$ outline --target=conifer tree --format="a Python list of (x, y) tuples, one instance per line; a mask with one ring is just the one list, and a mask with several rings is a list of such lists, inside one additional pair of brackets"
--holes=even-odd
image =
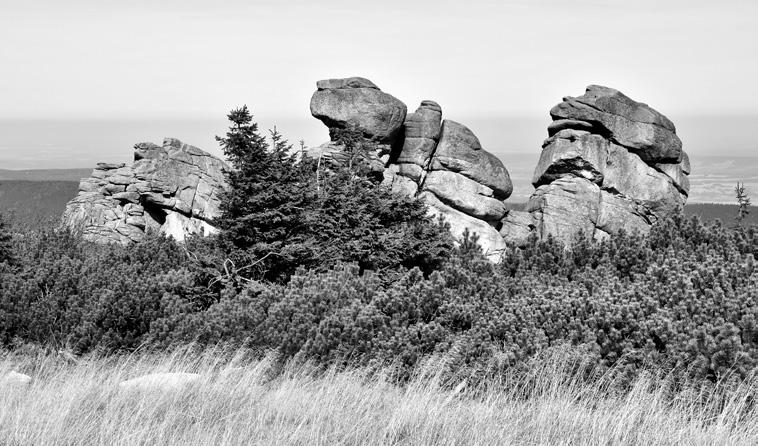
[(236, 265), (240, 268), (256, 265), (257, 270), (268, 271), (281, 267), (281, 263), (292, 263), (303, 249), (291, 244), (293, 234), (297, 234), (302, 221), (301, 215), (308, 200), (308, 166), (297, 162), (290, 152), (291, 147), (276, 130), (272, 130), (273, 147), (269, 146), (265, 138), (258, 132), (258, 128), (247, 106), (231, 111), (228, 118), (232, 125), (224, 138), (216, 137), (233, 168), (224, 172), (229, 186), (222, 199), (221, 215), (216, 222), (223, 232), (222, 238), (236, 250), (238, 255), (245, 250), (246, 257), (237, 259), (247, 265)]
[(737, 183), (737, 185), (735, 188), (736, 196), (738, 204), (737, 216), (734, 218), (737, 220), (737, 224), (741, 225), (744, 219), (746, 218), (750, 211), (749, 209), (750, 205), (750, 199), (744, 186), (744, 183)]
[[(452, 240), (444, 227), (435, 224), (427, 217), (425, 205), (414, 198), (399, 196), (379, 185), (376, 176), (375, 148), (358, 133), (350, 129), (339, 136), (346, 149), (344, 165), (321, 171), (316, 170), (316, 161), (306, 156), (297, 157), (292, 147), (275, 128), (270, 131), (271, 145), (260, 134), (246, 106), (231, 112), (228, 116), (232, 124), (225, 137), (218, 139), (233, 168), (225, 173), (229, 186), (222, 200), (221, 215), (216, 221), (222, 232), (221, 238), (229, 252), (235, 273), (246, 278), (261, 278), (274, 281), (286, 281), (297, 268), (319, 269), (328, 268), (340, 262), (355, 262), (363, 269), (381, 269), (419, 266), (427, 273), (440, 265), (452, 250)], [(325, 175), (323, 185), (315, 176), (319, 174)]]

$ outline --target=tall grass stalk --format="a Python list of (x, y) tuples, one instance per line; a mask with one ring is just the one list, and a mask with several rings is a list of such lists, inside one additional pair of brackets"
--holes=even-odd
[[(0, 376), (13, 369), (31, 375), (35, 380), (27, 389), (9, 388), (0, 390), (0, 445), (197, 445), (220, 444), (335, 445), (434, 444), (485, 445), (522, 444), (687, 444), (758, 444), (758, 413), (754, 404), (758, 382), (755, 378), (737, 382), (733, 380), (715, 385), (679, 384), (675, 390), (666, 374), (644, 373), (623, 389), (615, 383), (614, 372), (595, 373), (569, 355), (557, 351), (534, 360), (526, 370), (479, 381), (447, 382), (441, 374), (443, 358), (429, 358), (408, 383), (399, 386), (391, 380), (392, 370), (318, 368), (295, 361), (281, 366), (274, 355), (252, 360), (246, 352), (213, 348), (199, 353), (190, 348), (162, 354), (143, 353), (113, 357), (90, 356), (74, 361), (49, 353), (0, 353)], [(130, 393), (119, 390), (118, 382), (153, 372), (190, 372), (202, 374), (202, 381), (177, 392)]]

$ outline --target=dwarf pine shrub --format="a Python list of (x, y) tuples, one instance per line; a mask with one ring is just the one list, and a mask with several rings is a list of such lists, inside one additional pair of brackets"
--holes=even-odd
[(262, 350), (277, 349), (285, 358), (299, 356), (322, 364), (351, 363), (372, 366), (392, 364), (407, 372), (428, 354), (448, 354), (450, 370), (490, 374), (521, 365), (546, 349), (568, 344), (585, 350), (603, 366), (626, 370), (631, 374), (649, 364), (665, 366), (684, 376), (717, 380), (727, 375), (746, 376), (758, 366), (758, 275), (754, 258), (758, 253), (758, 234), (754, 228), (733, 228), (678, 216), (655, 225), (647, 236), (623, 234), (601, 243), (580, 240), (568, 250), (553, 240), (535, 241), (523, 248), (512, 248), (498, 266), (486, 261), (465, 243), (431, 274), (402, 264), (376, 270), (361, 268), (355, 263), (338, 263), (326, 268), (300, 268), (285, 282), (238, 280), (223, 273), (224, 253), (213, 240), (191, 240), (184, 246), (155, 235), (130, 247), (92, 245), (64, 231), (33, 232), (13, 238), (14, 263), (0, 263), (0, 343), (7, 347), (27, 343), (69, 347), (78, 352), (161, 347), (174, 344), (232, 342)]

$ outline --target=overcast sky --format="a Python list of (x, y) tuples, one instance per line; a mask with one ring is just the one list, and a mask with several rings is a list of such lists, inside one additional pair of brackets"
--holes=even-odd
[[(578, 0), (419, 1), (265, 0), (66, 0), (0, 0), (0, 119), (219, 119), (232, 107), (246, 102), (261, 121), (309, 119), (309, 99), (319, 78), (364, 75), (414, 109), (423, 98), (440, 101), (446, 116), (460, 121), (519, 116), (547, 117), (547, 111), (565, 95), (580, 95), (587, 84), (606, 84), (649, 104), (677, 122), (691, 115), (743, 116), (753, 114), (758, 93), (758, 1), (752, 0)], [(301, 131), (313, 139), (315, 130), (327, 134), (317, 121)], [(537, 149), (545, 129), (533, 137)], [(0, 151), (11, 147), (0, 140)]]

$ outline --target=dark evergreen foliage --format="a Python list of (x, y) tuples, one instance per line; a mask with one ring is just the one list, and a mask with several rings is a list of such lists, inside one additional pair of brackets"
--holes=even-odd
[(741, 225), (750, 212), (750, 205), (751, 207), (750, 199), (746, 190), (744, 184), (738, 183), (735, 189), (736, 197), (738, 204), (738, 210), (736, 218), (737, 224)]
[(351, 160), (344, 167), (316, 172), (317, 163), (308, 157), (296, 156), (291, 147), (275, 129), (272, 133), (273, 148), (260, 136), (247, 107), (230, 112), (231, 127), (225, 138), (218, 138), (233, 167), (226, 175), (230, 186), (224, 197), (221, 216), (217, 221), (222, 230), (222, 240), (227, 243), (230, 259), (239, 273), (246, 278), (285, 281), (301, 266), (310, 269), (324, 269), (345, 261), (357, 262), (361, 269), (382, 269), (417, 266), (428, 272), (439, 266), (452, 248), (452, 241), (444, 228), (429, 221), (424, 204), (415, 199), (395, 195), (364, 175), (359, 162), (365, 152), (372, 149), (362, 139), (347, 131), (341, 136)]
[(287, 277), (287, 263), (303, 263), (309, 256), (312, 247), (294, 240), (293, 236), (303, 231), (303, 211), (313, 197), (307, 180), (310, 167), (307, 163), (298, 164), (290, 153), (290, 146), (275, 132), (275, 145), (271, 151), (264, 137), (259, 134), (257, 124), (252, 121), (252, 117), (246, 106), (229, 113), (228, 117), (232, 124), (225, 138), (218, 138), (224, 152), (233, 167), (225, 173), (229, 187), (222, 199), (222, 215), (216, 222), (222, 230), (222, 239), (233, 252), (231, 258), (242, 268), (248, 268), (243, 275), (252, 276), (256, 273), (269, 277)]
[(501, 265), (490, 264), (476, 251), (475, 238), (466, 238), (442, 266), (427, 276), (416, 267), (364, 271), (356, 264), (339, 264), (327, 269), (299, 269), (287, 283), (236, 282), (221, 262), (225, 254), (209, 240), (191, 240), (184, 246), (156, 236), (128, 248), (92, 245), (64, 232), (34, 233), (15, 238), (17, 265), (0, 264), (0, 342), (7, 347), (28, 342), (68, 346), (78, 352), (160, 346), (196, 341), (201, 343), (234, 342), (262, 349), (278, 349), (287, 357), (298, 355), (327, 364), (347, 360), (367, 365), (394, 363), (406, 372), (428, 353), (450, 353), (450, 371), (496, 373), (506, 367), (516, 367), (546, 348), (569, 344), (581, 347), (603, 365), (622, 365), (631, 375), (645, 363), (665, 365), (679, 374), (714, 380), (730, 373), (745, 376), (758, 366), (758, 273), (754, 259), (758, 252), (758, 230), (729, 227), (678, 217), (658, 224), (648, 236), (622, 235), (605, 242), (579, 241), (568, 251), (552, 239), (509, 251)]

